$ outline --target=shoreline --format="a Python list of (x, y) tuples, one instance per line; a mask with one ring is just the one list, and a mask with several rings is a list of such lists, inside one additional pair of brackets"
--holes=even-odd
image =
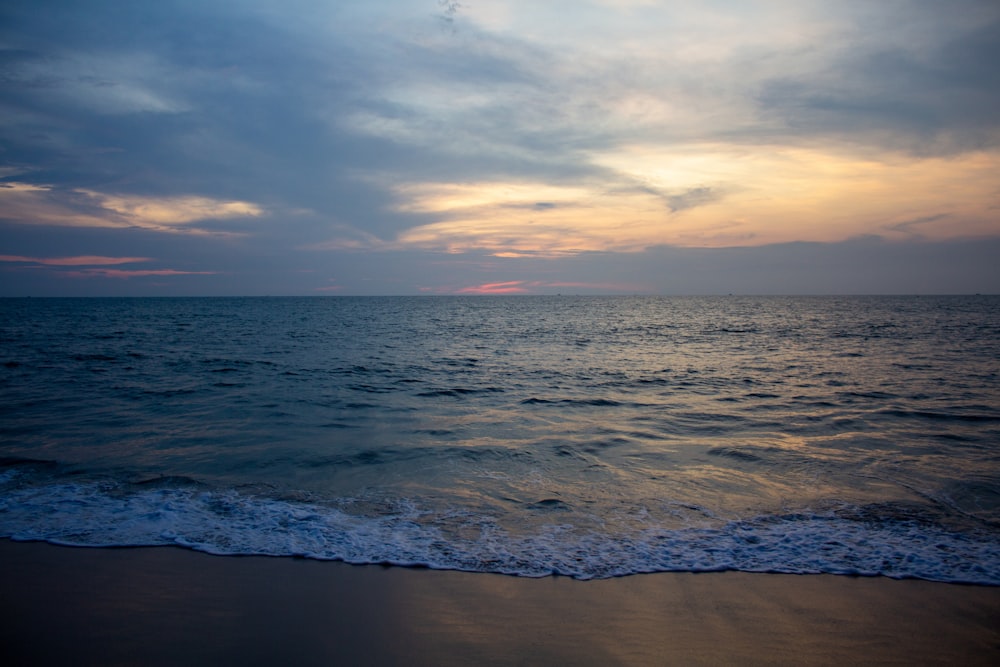
[(214, 556), (176, 547), (87, 548), (0, 539), (0, 662), (7, 665), (92, 664), (194, 665), (199, 664), (489, 665), (836, 664), (941, 664), (988, 665), (1000, 663), (1000, 587), (842, 576), (740, 573), (660, 573), (587, 581), (558, 577), (534, 578), (259, 556)]

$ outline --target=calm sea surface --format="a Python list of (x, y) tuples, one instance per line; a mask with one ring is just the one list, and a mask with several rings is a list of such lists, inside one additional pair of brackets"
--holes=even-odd
[(180, 545), (219, 554), (271, 554), (539, 576), (555, 573), (585, 579), (644, 572), (722, 570), (851, 573), (1000, 585), (1000, 297), (529, 297), (62, 299), (0, 299), (0, 536), (81, 545)]

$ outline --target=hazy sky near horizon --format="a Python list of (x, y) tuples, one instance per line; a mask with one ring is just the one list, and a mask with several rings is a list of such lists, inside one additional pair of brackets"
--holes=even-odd
[(158, 2), (5, 0), (0, 12), (0, 295), (630, 293), (1000, 293), (1000, 4), (994, 0), (703, 1), (592, 0), (506, 1), (162, 0)]

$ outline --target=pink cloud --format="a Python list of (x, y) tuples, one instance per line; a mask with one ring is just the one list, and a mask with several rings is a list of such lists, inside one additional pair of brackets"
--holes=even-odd
[(533, 288), (564, 288), (618, 292), (625, 292), (644, 293), (649, 291), (648, 287), (643, 285), (622, 283), (602, 283), (559, 281), (508, 281), (470, 286), (455, 290), (455, 294), (528, 294), (533, 292)]

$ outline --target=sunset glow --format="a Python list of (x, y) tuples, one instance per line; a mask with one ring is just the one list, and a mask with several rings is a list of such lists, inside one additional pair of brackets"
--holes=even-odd
[[(168, 1), (159, 6), (64, 8), (51, 17), (18, 0), (0, 13), (0, 32), (9, 54), (0, 165), (0, 252), (9, 257), (148, 257), (146, 271), (178, 271), (148, 287), (158, 294), (174, 274), (194, 293), (471, 293), (477, 290), (534, 293), (556, 283), (635, 286), (654, 291), (752, 291), (995, 291), (1000, 283), (986, 248), (1000, 252), (1000, 98), (993, 63), (1000, 59), (1000, 6), (985, 0), (960, 0), (945, 7), (905, 0), (901, 3), (584, 1), (451, 3), (302, 1), (290, 12), (267, 0), (251, 8), (209, 1), (204, 11)], [(5, 260), (8, 293), (76, 291), (64, 264)], [(858, 243), (875, 253), (865, 262), (879, 273), (855, 283)], [(121, 291), (113, 273), (91, 271), (90, 290)], [(141, 292), (143, 273), (128, 282)]]

